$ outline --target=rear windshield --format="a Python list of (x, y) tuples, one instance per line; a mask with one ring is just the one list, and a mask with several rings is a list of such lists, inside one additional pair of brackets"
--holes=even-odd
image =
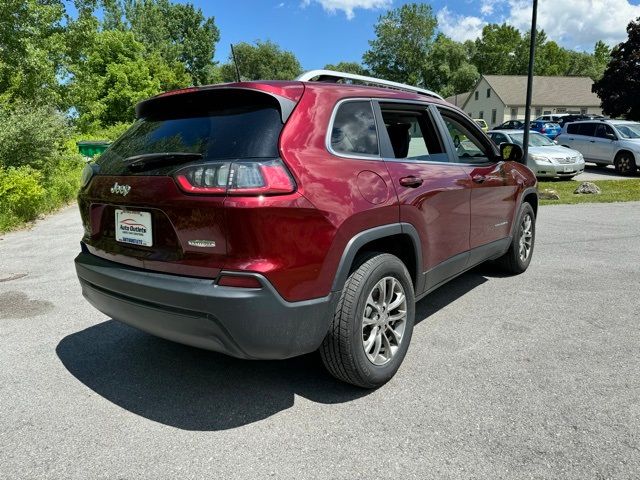
[[(256, 158), (273, 158), (278, 156), (278, 139), (283, 126), (278, 103), (267, 95), (250, 92), (210, 92), (206, 95), (184, 94), (157, 100), (156, 108), (148, 108), (146, 116), (137, 120), (97, 161), (101, 174), (121, 174), (128, 173), (125, 160), (136, 155), (155, 153), (197, 153), (203, 156), (201, 161)], [(144, 174), (165, 174), (175, 169), (175, 165), (164, 165)]]

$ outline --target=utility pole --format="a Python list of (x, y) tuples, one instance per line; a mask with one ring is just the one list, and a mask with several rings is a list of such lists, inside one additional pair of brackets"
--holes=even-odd
[(530, 113), (532, 97), (534, 65), (535, 53), (537, 14), (537, 8), (538, 0), (533, 0), (532, 15), (530, 38), (529, 60), (528, 69), (526, 100), (525, 113), (523, 143), (523, 154), (524, 152), (523, 163), (526, 164), (528, 157), (530, 122)]

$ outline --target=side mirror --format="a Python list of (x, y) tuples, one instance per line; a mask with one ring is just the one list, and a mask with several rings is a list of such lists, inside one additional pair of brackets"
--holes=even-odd
[(502, 143), (500, 146), (500, 154), (501, 158), (505, 161), (509, 161), (522, 162), (524, 154), (522, 147), (516, 144), (512, 143)]
[(613, 140), (617, 140), (617, 138), (615, 134), (611, 133), (606, 133), (605, 135), (607, 139)]

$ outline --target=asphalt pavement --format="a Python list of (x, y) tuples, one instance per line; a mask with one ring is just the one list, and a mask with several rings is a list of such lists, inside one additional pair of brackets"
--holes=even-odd
[(618, 174), (612, 165), (602, 167), (598, 167), (594, 164), (588, 163), (585, 166), (585, 170), (582, 174), (576, 175), (573, 179), (577, 181), (611, 180), (623, 180), (636, 179), (640, 178), (640, 174), (638, 171), (635, 175), (627, 176)]
[(82, 231), (75, 206), (38, 222), (33, 228), (4, 235), (0, 243), (0, 479), (219, 479), (277, 478), (296, 479), (628, 479), (640, 477), (640, 203), (541, 206), (533, 261), (526, 274), (507, 278), (488, 266), (477, 268), (431, 294), (418, 304), (416, 326), (409, 354), (395, 379), (376, 391), (363, 391), (335, 381), (323, 369), (317, 355), (277, 362), (242, 361), (158, 339), (113, 321), (93, 309), (82, 298), (73, 265)]

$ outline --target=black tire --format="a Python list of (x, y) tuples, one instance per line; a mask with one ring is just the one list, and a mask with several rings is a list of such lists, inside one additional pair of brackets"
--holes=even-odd
[[(415, 312), (415, 297), (411, 278), (404, 264), (395, 256), (388, 254), (374, 254), (352, 272), (345, 283), (329, 330), (320, 348), (321, 357), (325, 366), (332, 375), (342, 381), (364, 388), (377, 388), (389, 381), (396, 373), (406, 354), (413, 331)], [(393, 278), (403, 289), (406, 301), (406, 319), (401, 339), (395, 350), (385, 364), (377, 365), (366, 355), (364, 341), (365, 333), (370, 326), (363, 327), (363, 318), (366, 312), (365, 308), (371, 309), (367, 302), (370, 294), (374, 294), (380, 281), (389, 277)], [(385, 350), (391, 350), (386, 345), (391, 345), (390, 340), (386, 340)], [(395, 338), (389, 333), (391, 339)], [(399, 294), (394, 298), (399, 299)]]
[[(535, 215), (531, 205), (525, 202), (521, 205), (514, 228), (514, 235), (510, 246), (507, 252), (497, 260), (498, 265), (506, 272), (510, 274), (519, 274), (524, 272), (530, 264), (533, 253), (535, 242)], [(523, 236), (525, 232), (524, 224), (528, 215), (531, 221), (530, 234), (530, 248), (525, 259), (521, 258), (520, 240)]]
[(633, 175), (636, 171), (636, 165), (634, 155), (628, 152), (621, 152), (616, 155), (614, 161), (614, 165), (616, 172), (622, 175)]

